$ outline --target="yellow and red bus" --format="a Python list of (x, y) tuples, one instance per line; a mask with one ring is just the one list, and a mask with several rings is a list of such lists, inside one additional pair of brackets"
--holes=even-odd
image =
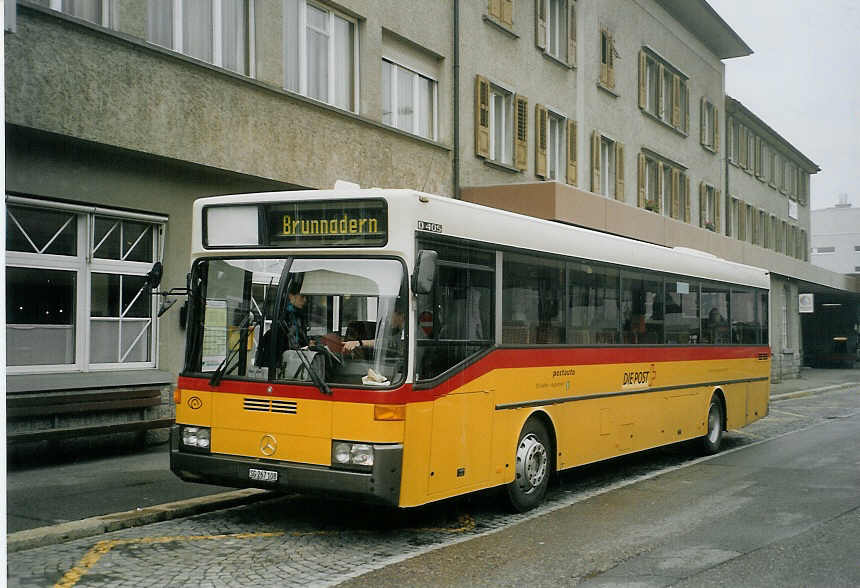
[(541, 502), (553, 472), (651, 448), (697, 438), (706, 452), (718, 452), (724, 430), (742, 427), (769, 412), (768, 272), (690, 250), (672, 249), (409, 190), (364, 189), (340, 184), (333, 190), (250, 194), (204, 198), (194, 202), (186, 361), (176, 389), (176, 420), (171, 439), (171, 469), (185, 481), (306, 492), (409, 507), (493, 487), (504, 487), (514, 509), (528, 510)]

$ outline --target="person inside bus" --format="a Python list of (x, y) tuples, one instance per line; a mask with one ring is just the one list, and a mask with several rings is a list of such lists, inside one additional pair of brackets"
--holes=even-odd
[[(287, 304), (282, 310), (282, 314), (279, 319), (278, 340), (276, 359), (276, 363), (283, 352), (288, 349), (300, 349), (314, 343), (309, 339), (305, 305), (307, 300), (305, 295), (300, 292), (301, 284), (294, 280), (288, 286)], [(262, 335), (258, 348), (255, 362), (257, 366), (271, 367), (269, 351), (270, 347), (272, 328)]]
[(712, 307), (708, 314), (703, 330), (703, 334), (705, 338), (705, 343), (726, 343), (725, 336), (727, 322), (716, 307)]
[[(391, 317), (389, 332), (384, 339), (389, 356), (402, 356), (404, 339), (403, 332), (405, 325), (405, 313), (400, 310), (394, 310)], [(371, 350), (375, 348), (375, 339), (360, 339), (343, 342), (343, 353), (351, 353), (362, 349)]]

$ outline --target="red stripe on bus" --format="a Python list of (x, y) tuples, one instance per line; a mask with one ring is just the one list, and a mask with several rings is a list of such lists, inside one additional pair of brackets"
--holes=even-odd
[(484, 357), (431, 388), (414, 390), (411, 383), (392, 390), (375, 390), (331, 387), (332, 396), (323, 395), (314, 385), (303, 385), (231, 380), (224, 380), (216, 387), (209, 385), (208, 378), (179, 376), (178, 387), (183, 389), (245, 395), (328, 400), (343, 402), (399, 404), (434, 400), (493, 370), (499, 369), (549, 367), (576, 367), (586, 365), (656, 363), (660, 362), (746, 359), (757, 358), (764, 353), (770, 356), (770, 349), (765, 346), (734, 346), (720, 347), (617, 347), (595, 348), (536, 348), (496, 349)]

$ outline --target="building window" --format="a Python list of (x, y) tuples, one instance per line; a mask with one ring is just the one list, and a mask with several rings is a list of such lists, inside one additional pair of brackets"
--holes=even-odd
[(105, 27), (116, 28), (118, 24), (116, 21), (116, 7), (113, 1), (107, 0), (49, 0), (46, 2), (43, 0), (38, 4), (47, 4), (49, 8), (93, 23)]
[(576, 40), (575, 3), (571, 0), (537, 0), (535, 4), (536, 8), (536, 43), (539, 49), (556, 59), (571, 66), (576, 63)]
[(436, 140), (436, 131), (437, 81), (387, 60), (382, 60), (383, 123), (426, 138)]
[(254, 3), (243, 0), (147, 0), (147, 41), (159, 45), (240, 74), (252, 76), (253, 19), (252, 8)]
[(831, 254), (836, 252), (836, 250), (835, 246), (821, 246), (816, 248), (816, 253), (821, 254)]
[(512, 18), (513, 16), (513, 0), (488, 0), (488, 14), (500, 23), (506, 25), (509, 29), (513, 24)]
[(668, 160), (650, 153), (642, 152), (639, 156), (638, 198), (637, 205), (641, 208), (666, 215), (678, 220), (689, 222), (690, 208), (690, 196), (689, 179), (684, 168)]
[(284, 42), (285, 88), (342, 109), (357, 112), (357, 90), (358, 86), (357, 71), (358, 45), (355, 20), (320, 4), (313, 3), (309, 0), (284, 0)]
[(592, 191), (601, 194), (620, 200), (624, 199), (624, 167), (623, 144), (614, 140), (596, 131), (592, 134)]
[(615, 46), (613, 35), (607, 29), (601, 29), (600, 34), (600, 76), (599, 83), (606, 87), (613, 89), (615, 88), (615, 72), (614, 67), (615, 59), (618, 55)]
[(513, 113), (513, 97), (512, 93), (496, 86), (491, 86), (490, 93), (489, 111), (490, 117), (490, 148), (491, 160), (510, 165), (512, 161)]
[(701, 181), (700, 186), (700, 226), (705, 229), (717, 232), (720, 230), (719, 205), (720, 191), (711, 185)]
[[(480, 74), (476, 77), (475, 98), (475, 152), (477, 156), (504, 165), (515, 165), (518, 170), (525, 170), (527, 163), (527, 121), (528, 101), (526, 97), (514, 94), (509, 90), (490, 82)], [(538, 115), (542, 107), (537, 104)]]
[(708, 149), (715, 152), (719, 150), (718, 109), (709, 101), (703, 97), (701, 101), (701, 109), (700, 113), (701, 121), (701, 126), (700, 141), (703, 146)]
[(689, 109), (688, 90), (688, 80), (671, 65), (648, 50), (640, 49), (639, 102), (640, 108), (669, 125), (685, 133), (688, 132)]
[(137, 368), (155, 366), (156, 326), (154, 319), (154, 300), (145, 279), (158, 255), (163, 224), (140, 215), (130, 216), (120, 212), (106, 216), (72, 206), (57, 209), (45, 202), (17, 200), (7, 205), (7, 260), (6, 347), (9, 372), (67, 371), (122, 367)]
[(551, 111), (548, 111), (547, 172), (547, 179), (552, 180), (556, 180), (563, 179), (566, 168), (565, 153), (566, 144), (565, 135), (565, 118)]

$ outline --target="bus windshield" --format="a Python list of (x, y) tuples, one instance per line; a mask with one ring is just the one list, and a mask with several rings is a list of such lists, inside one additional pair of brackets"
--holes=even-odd
[(406, 328), (407, 296), (405, 267), (400, 261), (392, 259), (284, 257), (280, 258), (226, 258), (201, 260), (193, 270), (186, 372), (211, 375), (211, 384), (217, 384), (222, 378), (293, 382), (315, 385), (328, 392), (328, 385), (386, 387), (401, 383), (406, 373)]

